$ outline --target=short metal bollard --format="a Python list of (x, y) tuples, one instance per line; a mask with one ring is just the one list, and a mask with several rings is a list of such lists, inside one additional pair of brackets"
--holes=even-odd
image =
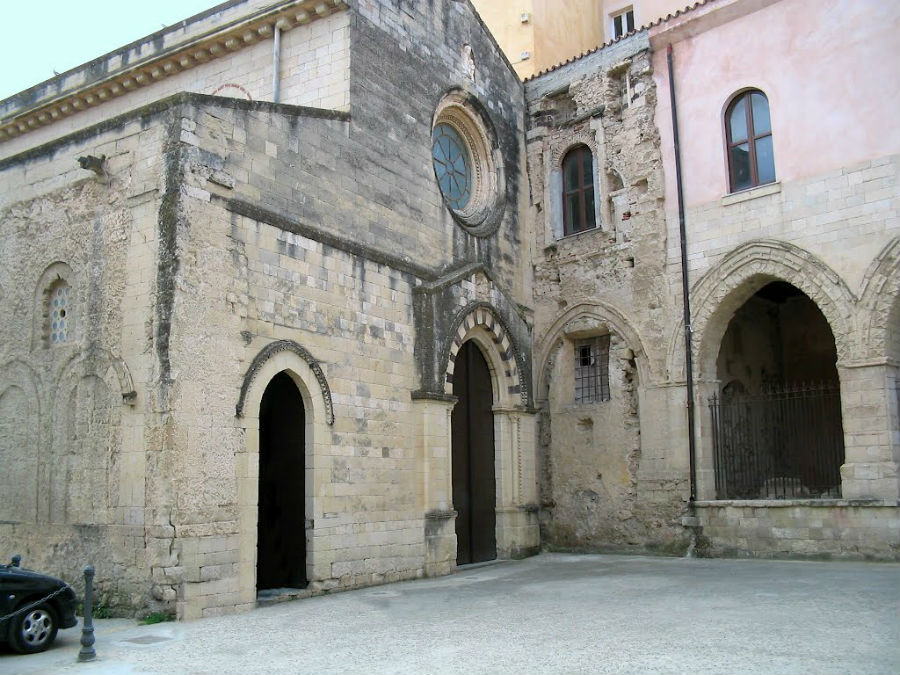
[(97, 656), (93, 646), (95, 642), (94, 631), (92, 619), (92, 609), (93, 579), (95, 571), (93, 566), (89, 565), (84, 568), (85, 585), (84, 608), (84, 614), (82, 636), (80, 641), (82, 646), (79, 652), (77, 661), (81, 662), (94, 660)]

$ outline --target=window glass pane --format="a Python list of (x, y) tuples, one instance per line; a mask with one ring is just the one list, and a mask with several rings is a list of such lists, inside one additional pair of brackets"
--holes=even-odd
[(751, 173), (750, 168), (749, 145), (746, 143), (731, 148), (732, 191), (745, 189), (751, 187)]
[(588, 345), (579, 347), (580, 366), (585, 367), (592, 365), (592, 360), (591, 349)]
[(729, 118), (729, 124), (732, 144), (747, 139), (746, 108), (746, 97), (743, 97), (732, 107)]
[(584, 403), (591, 402), (610, 400), (609, 383), (609, 336), (607, 335), (576, 343), (575, 348), (575, 401)]
[(772, 136), (770, 135), (756, 140), (756, 152), (757, 168), (759, 184), (774, 182), (775, 178), (774, 158), (773, 151)]
[(566, 214), (565, 233), (570, 234), (580, 230), (580, 219), (578, 193), (565, 196), (566, 202), (565, 208)]
[(633, 10), (629, 10), (626, 14), (627, 32), (630, 32), (634, 30), (634, 14)]
[(472, 181), (471, 166), (467, 147), (455, 129), (447, 124), (440, 124), (435, 127), (433, 139), (433, 165), (440, 189), (449, 206), (455, 209), (461, 209), (465, 207), (471, 196)]
[(591, 188), (584, 191), (585, 215), (586, 220), (584, 228), (585, 229), (595, 228), (594, 196), (593, 189)]
[(607, 335), (597, 338), (597, 358), (599, 361), (599, 396), (600, 400), (605, 401), (610, 400), (609, 379), (609, 356), (610, 336)]
[[(752, 93), (751, 100), (753, 123), (753, 129), (754, 135), (769, 133), (771, 129), (768, 104), (765, 96), (760, 93)], [(732, 139), (736, 141), (741, 139)]]
[(564, 187), (566, 191), (569, 191), (578, 189), (578, 162), (577, 151), (568, 154), (564, 162)]
[(623, 35), (622, 24), (622, 15), (618, 15), (613, 18), (614, 32), (614, 37), (617, 38)]
[(593, 184), (593, 164), (591, 152), (585, 148), (581, 148), (580, 153), (582, 160), (583, 182), (583, 186), (588, 186)]
[(57, 284), (51, 291), (51, 309), (49, 319), (49, 340), (51, 344), (61, 343), (68, 340), (68, 332), (70, 317), (68, 308), (70, 288), (63, 280)]

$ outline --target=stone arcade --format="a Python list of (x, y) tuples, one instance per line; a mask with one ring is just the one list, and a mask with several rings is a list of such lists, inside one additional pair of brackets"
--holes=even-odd
[[(900, 141), (889, 115), (866, 108), (860, 118), (880, 144), (854, 139), (811, 166), (794, 159), (809, 150), (789, 130), (803, 116), (780, 93), (806, 71), (723, 74), (679, 57), (686, 50), (741, 49), (731, 30), (769, 21), (772, 10), (808, 14), (810, 54), (836, 30), (810, 0), (714, 0), (643, 29), (522, 84), (468, 0), (233, 0), (0, 102), (0, 306), (8, 318), (0, 329), (0, 548), (73, 580), (86, 561), (95, 564), (100, 599), (120, 612), (168, 609), (187, 619), (249, 609), (267, 594), (307, 594), (451, 572), (458, 564), (533, 554), (542, 548), (684, 552), (691, 544), (712, 554), (898, 557), (898, 364), (900, 360)], [(803, 450), (799, 470), (766, 447), (754, 451), (763, 473), (725, 470), (708, 401), (802, 379), (823, 379), (839, 387), (843, 453), (833, 471), (816, 484), (817, 451)], [(777, 183), (754, 165), (753, 186), (729, 190), (721, 157), (722, 118), (747, 90), (770, 97)], [(693, 478), (688, 441), (678, 218), (666, 46), (674, 46), (678, 102), (683, 136), (697, 432)], [(855, 22), (854, 40), (880, 50), (898, 11), (884, 6), (880, 20)], [(830, 78), (853, 78), (855, 58), (835, 59)], [(858, 87), (891, 73), (887, 58)], [(878, 94), (889, 104), (900, 104), (896, 83)], [(787, 48), (776, 34), (767, 59)]]

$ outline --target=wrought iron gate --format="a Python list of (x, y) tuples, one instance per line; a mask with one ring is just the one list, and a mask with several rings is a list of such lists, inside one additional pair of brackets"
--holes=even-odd
[(709, 398), (713, 429), (716, 487), (717, 499), (840, 498), (840, 468), (844, 461), (844, 447), (839, 388), (837, 383), (767, 386), (761, 394), (733, 394)]

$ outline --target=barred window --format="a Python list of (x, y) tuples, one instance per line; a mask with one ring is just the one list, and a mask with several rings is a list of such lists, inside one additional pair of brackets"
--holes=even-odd
[(610, 338), (608, 334), (581, 341), (575, 343), (575, 401), (580, 403), (606, 401), (610, 399), (609, 379), (609, 352)]

